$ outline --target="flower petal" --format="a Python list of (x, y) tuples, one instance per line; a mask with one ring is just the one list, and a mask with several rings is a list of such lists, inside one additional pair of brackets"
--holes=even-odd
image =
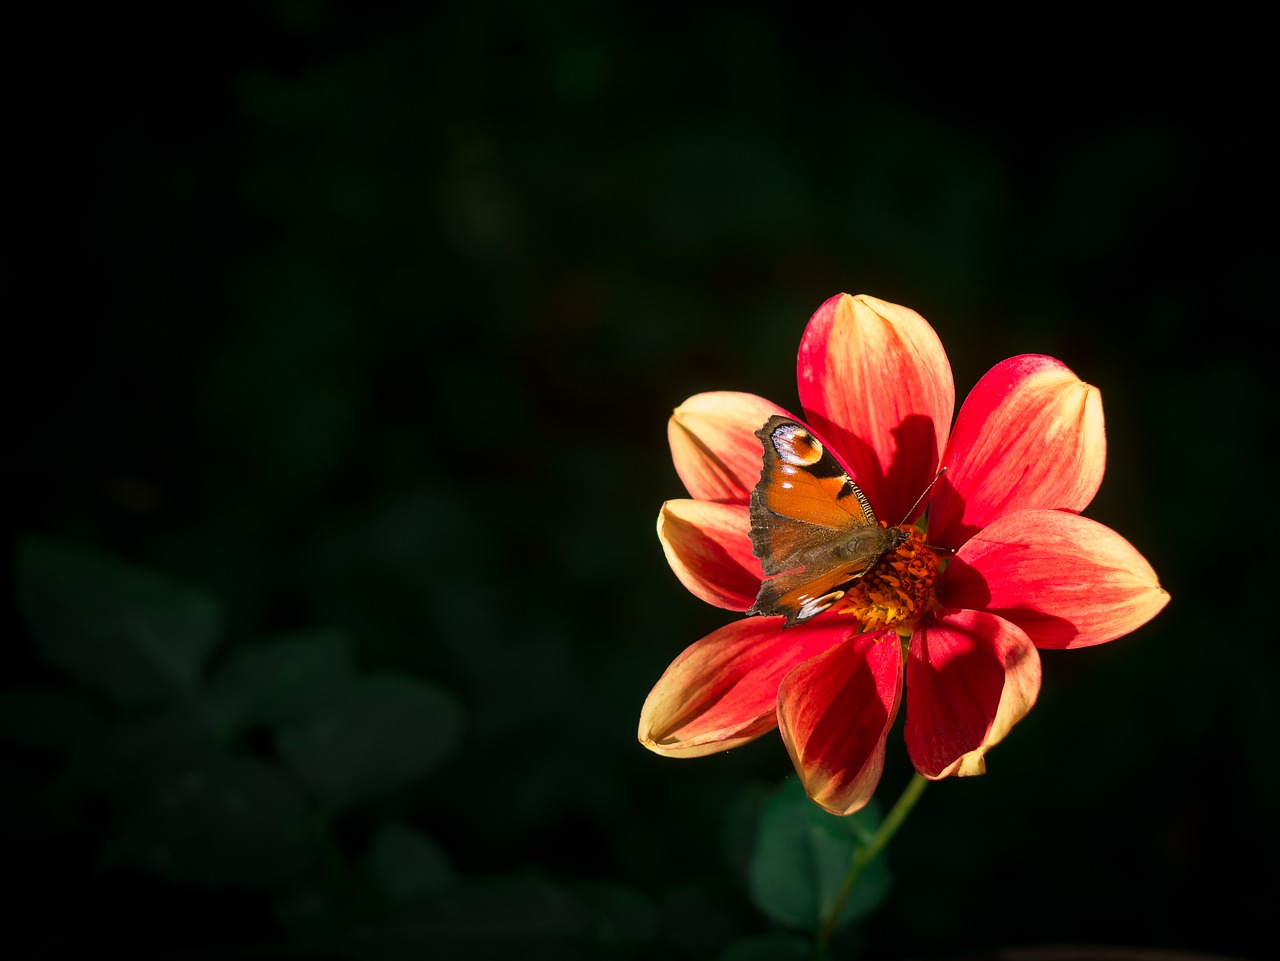
[(907, 708), (904, 733), (908, 751), (916, 770), (930, 779), (985, 773), (985, 751), (1003, 739), (1013, 725), (1029, 711), (1037, 698), (1041, 676), (1039, 654), (1027, 636), (1016, 626), (996, 616), (972, 610), (935, 612), (913, 635), (906, 668)]
[(787, 675), (779, 690), (778, 719), (783, 739), (810, 798), (834, 815), (851, 814), (868, 803), (882, 775), (886, 738), (896, 716), (902, 688), (902, 648), (897, 633), (881, 631), (859, 634), (804, 663)]
[(898, 524), (935, 473), (954, 410), (954, 386), (949, 363), (938, 336), (921, 316), (910, 309), (862, 295), (855, 298), (843, 293), (825, 302), (811, 318), (801, 341), (798, 363), (799, 396), (809, 424), (836, 446), (857, 483), (886, 523)]
[(1022, 509), (1062, 509), (1078, 512), (1089, 504), (1101, 484), (1105, 466), (1106, 445), (1100, 392), (1054, 358), (1038, 355), (1021, 355), (998, 364), (979, 381), (962, 405), (943, 460), (949, 471), (933, 493), (929, 511), (929, 537), (932, 544), (954, 548), (999, 517)]
[(776, 725), (778, 688), (783, 678), (798, 665), (840, 642), (857, 626), (847, 618), (823, 618), (782, 630), (782, 617), (754, 617), (733, 622), (694, 643), (676, 658), (650, 693), (642, 709), (638, 734), (641, 744), (659, 754), (689, 757), (719, 752), (749, 742)]
[(686, 499), (665, 502), (657, 521), (657, 532), (669, 564), (685, 587), (702, 600), (719, 607), (744, 612), (754, 603), (764, 576), (760, 562), (752, 553), (749, 512), (747, 506)]
[(1063, 511), (1023, 511), (1000, 518), (964, 544), (938, 582), (939, 597), (946, 606), (989, 611), (1017, 624), (1039, 648), (1075, 648), (1102, 643), (1129, 633), (1154, 617), (1170, 600), (1149, 563), (1129, 542), (1111, 529), (1091, 519)]
[(774, 414), (789, 414), (774, 403), (752, 394), (726, 391), (695, 394), (675, 409), (668, 422), (668, 436), (675, 468), (689, 493), (697, 499), (746, 504), (759, 479), (762, 463), (761, 445), (754, 433)]

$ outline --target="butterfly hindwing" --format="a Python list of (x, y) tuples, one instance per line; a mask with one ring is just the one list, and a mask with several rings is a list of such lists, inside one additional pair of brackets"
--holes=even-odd
[(815, 573), (809, 570), (792, 571), (769, 578), (763, 581), (755, 602), (748, 614), (784, 614), (787, 618), (784, 626), (803, 621), (826, 610), (842, 599), (849, 589), (868, 568), (859, 564)]

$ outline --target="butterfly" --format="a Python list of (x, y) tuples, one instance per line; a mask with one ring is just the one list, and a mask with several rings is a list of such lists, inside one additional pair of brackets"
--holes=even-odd
[(808, 620), (835, 605), (863, 575), (910, 537), (904, 529), (881, 526), (866, 496), (827, 449), (806, 427), (789, 417), (774, 414), (756, 433), (763, 446), (762, 475), (750, 498), (751, 543), (766, 575), (748, 615), (785, 615), (784, 628)]

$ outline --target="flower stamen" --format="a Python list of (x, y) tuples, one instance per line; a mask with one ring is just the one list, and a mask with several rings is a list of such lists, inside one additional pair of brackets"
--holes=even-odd
[(890, 628), (909, 635), (918, 618), (928, 610), (933, 596), (933, 587), (938, 575), (937, 558), (918, 529), (904, 528), (909, 536), (897, 549), (885, 555), (876, 566), (850, 587), (839, 612), (857, 617), (867, 631)]

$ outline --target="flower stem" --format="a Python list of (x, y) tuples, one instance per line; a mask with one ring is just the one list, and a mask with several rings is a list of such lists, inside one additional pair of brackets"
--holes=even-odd
[(833, 934), (847, 899), (864, 869), (887, 845), (912, 809), (929, 781), (916, 772), (869, 842), (854, 851), (848, 871), (824, 918), (815, 940), (815, 957), (820, 961), (826, 957), (827, 946)]

